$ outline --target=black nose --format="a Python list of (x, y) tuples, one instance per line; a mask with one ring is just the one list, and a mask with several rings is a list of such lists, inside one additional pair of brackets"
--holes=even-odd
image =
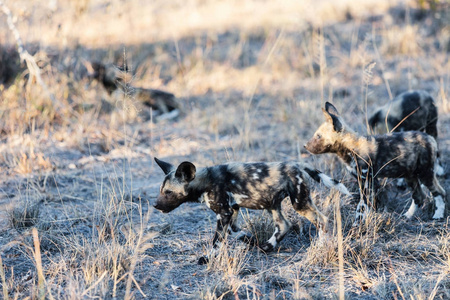
[(165, 207), (158, 204), (154, 204), (156, 205), (153, 205), (153, 207), (161, 212), (165, 213), (169, 212), (168, 211)]

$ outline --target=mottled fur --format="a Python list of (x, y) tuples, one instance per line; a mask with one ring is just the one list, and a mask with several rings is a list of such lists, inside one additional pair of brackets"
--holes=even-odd
[(376, 110), (374, 114), (369, 119), (369, 125), (375, 134), (382, 134), (394, 131), (423, 131), (437, 139), (437, 129), (438, 111), (436, 106), (434, 100), (428, 92), (421, 90), (403, 92), (385, 105)]
[[(381, 107), (369, 118), (368, 122), (371, 129), (374, 133), (379, 134), (388, 133), (392, 131), (398, 132), (405, 131), (422, 131), (432, 136), (437, 141), (438, 132), (437, 129), (438, 111), (434, 100), (428, 92), (421, 90), (414, 90), (402, 93), (385, 105)], [(436, 171), (438, 175), (444, 175), (444, 168), (437, 162)]]
[[(379, 186), (378, 178), (404, 178), (413, 192), (412, 196), (413, 200), (410, 208), (404, 216), (412, 217), (417, 207), (421, 206), (425, 197), (420, 184), (421, 182), (431, 191), (436, 203), (436, 208), (433, 218), (439, 219), (444, 217), (445, 203), (445, 192), (437, 180), (434, 167), (437, 153), (437, 144), (433, 137), (422, 132), (416, 131), (400, 132), (370, 136), (359, 136), (346, 125), (333, 105), (327, 102), (323, 111), (327, 121), (322, 124), (305, 146), (308, 151), (314, 154), (327, 153), (336, 153), (344, 162), (351, 173), (359, 179), (362, 195), (367, 195), (370, 190), (375, 196)], [(367, 198), (373, 197), (362, 197), (357, 210), (357, 220), (364, 216), (365, 211), (368, 207)], [(369, 206), (374, 206), (374, 202)]]
[[(271, 213), (276, 227), (274, 233), (270, 239), (260, 247), (264, 251), (270, 251), (274, 249), (291, 227), (290, 222), (282, 215), (281, 204), (283, 200), (289, 197), (294, 208), (299, 214), (305, 217), (322, 230), (326, 229), (327, 219), (316, 207), (310, 197), (306, 178), (309, 177), (330, 187), (336, 188), (342, 192), (348, 194), (345, 186), (307, 165), (296, 162), (261, 163), (232, 163), (203, 168), (196, 171), (196, 167), (191, 162), (183, 162), (176, 169), (173, 165), (154, 158), (166, 175), (160, 189), (160, 193), (154, 207), (163, 212), (169, 212), (186, 202), (203, 202), (217, 214), (217, 228), (213, 240), (213, 246), (216, 247), (217, 241), (222, 241), (229, 226), (229, 233), (238, 234), (240, 229), (237, 223), (238, 214), (240, 207), (252, 209), (266, 209)], [(248, 235), (240, 235), (246, 238), (251, 239)], [(203, 258), (198, 262), (205, 262)]]
[(166, 113), (171, 112), (180, 108), (178, 101), (173, 94), (164, 91), (153, 89), (134, 87), (129, 84), (124, 82), (121, 75), (121, 70), (113, 65), (107, 65), (93, 61), (90, 65), (90, 77), (100, 81), (110, 95), (111, 94), (118, 89), (125, 91), (130, 96), (148, 106), (160, 111), (162, 113)]

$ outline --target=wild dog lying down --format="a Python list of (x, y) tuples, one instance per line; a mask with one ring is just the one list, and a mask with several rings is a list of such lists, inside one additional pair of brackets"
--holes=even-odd
[[(388, 133), (392, 131), (423, 131), (430, 135), (437, 141), (437, 129), (438, 111), (434, 100), (429, 93), (423, 90), (413, 90), (402, 93), (385, 105), (381, 107), (369, 118), (368, 123), (372, 131), (377, 134), (381, 134)], [(437, 164), (435, 172), (439, 175), (443, 175), (444, 171), (441, 165)]]
[[(365, 181), (362, 195), (367, 195), (368, 187), (371, 183), (374, 196), (379, 186), (377, 178), (404, 178), (411, 189), (413, 200), (409, 209), (405, 214), (406, 218), (411, 218), (418, 207), (422, 205), (425, 195), (419, 183), (423, 183), (432, 193), (435, 203), (435, 208), (433, 219), (439, 219), (444, 217), (445, 205), (445, 192), (437, 180), (434, 167), (437, 153), (437, 144), (434, 138), (427, 134), (417, 131), (400, 132), (371, 136), (359, 136), (347, 126), (340, 116), (336, 108), (331, 103), (326, 102), (324, 113), (326, 120), (319, 128), (304, 147), (313, 154), (330, 153), (335, 153), (343, 160), (347, 167), (354, 176)], [(357, 207), (356, 222), (363, 216), (368, 208), (365, 197), (362, 197)]]
[(173, 94), (160, 90), (135, 87), (124, 81), (123, 74), (120, 69), (111, 64), (106, 65), (98, 62), (94, 62), (90, 63), (86, 63), (86, 67), (88, 70), (88, 76), (99, 81), (104, 87), (110, 95), (119, 88), (129, 96), (147, 106), (148, 106), (165, 114), (170, 113), (175, 117), (179, 114), (180, 104)]
[[(283, 238), (292, 225), (283, 215), (281, 209), (281, 204), (283, 200), (289, 197), (294, 208), (300, 215), (305, 217), (321, 230), (326, 230), (327, 219), (316, 207), (310, 197), (306, 178), (310, 177), (318, 182), (323, 182), (326, 186), (335, 188), (345, 194), (350, 194), (345, 186), (307, 165), (296, 162), (258, 163), (232, 163), (203, 168), (196, 171), (196, 167), (190, 162), (183, 162), (176, 168), (171, 164), (155, 158), (156, 163), (160, 166), (166, 176), (160, 188), (160, 193), (154, 207), (162, 212), (167, 213), (173, 210), (183, 203), (188, 202), (203, 202), (217, 214), (217, 226), (213, 241), (213, 247), (215, 248), (218, 240), (222, 242), (229, 226), (229, 234), (237, 234), (245, 238), (238, 225), (237, 220), (240, 207), (252, 209), (266, 209), (271, 213), (275, 224), (275, 230), (271, 238), (260, 247), (265, 252), (272, 251)], [(206, 258), (200, 258), (199, 264), (206, 263)]]

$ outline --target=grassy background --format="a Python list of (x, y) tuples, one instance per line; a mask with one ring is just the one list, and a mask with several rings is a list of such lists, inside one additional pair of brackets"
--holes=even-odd
[[(445, 299), (450, 297), (450, 254), (448, 220), (430, 221), (430, 200), (414, 220), (406, 221), (399, 216), (408, 206), (410, 192), (387, 182), (390, 200), (385, 213), (373, 213), (360, 228), (351, 228), (356, 203), (316, 185), (312, 188), (314, 200), (335, 226), (331, 237), (318, 237), (314, 227), (298, 216), (288, 204), (284, 209), (298, 229), (287, 236), (276, 253), (266, 255), (235, 242), (224, 245), (217, 259), (206, 266), (196, 266), (197, 256), (207, 254), (216, 218), (207, 208), (197, 204), (184, 205), (169, 215), (162, 215), (151, 208), (164, 174), (151, 160), (155, 156), (175, 164), (188, 159), (199, 166), (235, 161), (303, 160), (351, 186), (356, 185), (335, 156), (309, 156), (302, 147), (323, 120), (321, 109), (325, 101), (332, 101), (355, 131), (367, 133), (365, 117), (393, 96), (408, 89), (425, 89), (433, 95), (439, 108), (439, 139), (444, 167), (449, 174), (450, 126), (450, 61), (450, 4), (445, 1), (249, 1), (151, 1), (136, 0), (30, 1), (3, 1), (13, 14), (15, 24), (25, 46), (37, 61), (46, 90), (17, 55), (16, 41), (6, 22), (6, 15), (0, 13), (0, 186), (0, 273), (3, 298), (58, 299), (123, 298), (148, 299), (318, 299), (339, 297), (338, 244), (342, 246), (345, 296), (351, 299)], [(154, 122), (156, 114), (126, 93), (107, 94), (102, 85), (88, 78), (86, 65), (89, 60), (128, 67), (127, 80), (134, 86), (161, 89), (176, 94), (184, 113), (177, 119)], [(266, 213), (243, 211), (244, 226), (262, 239), (273, 228)], [(336, 206), (341, 205), (343, 238), (337, 239)], [(443, 176), (440, 183), (449, 191), (450, 177)]]

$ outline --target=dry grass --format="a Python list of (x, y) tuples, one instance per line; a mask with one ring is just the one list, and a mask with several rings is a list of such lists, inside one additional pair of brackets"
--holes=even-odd
[[(152, 162), (153, 155), (175, 162), (190, 160), (201, 166), (231, 161), (305, 160), (354, 189), (356, 185), (336, 158), (329, 155), (310, 157), (302, 146), (323, 119), (320, 109), (325, 101), (335, 102), (353, 129), (366, 133), (366, 119), (374, 107), (385, 103), (390, 97), (409, 88), (426, 89), (435, 97), (439, 110), (439, 142), (445, 167), (450, 147), (449, 91), (450, 7), (442, 1), (326, 1), (155, 1), (151, 2), (87, 0), (83, 1), (4, 1), (15, 16), (15, 24), (27, 48), (40, 68), (47, 92), (17, 58), (15, 40), (4, 21), (0, 35), (0, 136), (0, 273), (3, 299), (111, 299), (324, 299), (449, 299), (450, 253), (448, 219), (437, 223), (427, 217), (428, 202), (416, 219), (407, 222), (400, 217), (411, 195), (388, 182), (388, 212), (371, 212), (361, 226), (353, 228), (355, 201), (313, 184), (312, 198), (330, 220), (331, 233), (320, 236), (309, 222), (300, 218), (287, 201), (283, 211), (296, 226), (275, 252), (267, 255), (234, 240), (224, 244), (206, 267), (195, 265), (199, 256), (208, 253), (216, 217), (204, 207), (190, 203), (165, 216), (151, 209), (163, 174)], [(176, 94), (184, 111), (180, 118), (154, 122), (156, 114), (124, 92), (109, 95), (100, 83), (88, 79), (86, 61), (97, 61), (130, 67), (125, 77), (134, 86), (162, 89)], [(263, 242), (271, 236), (274, 227), (267, 213), (243, 210), (243, 226)], [(450, 185), (448, 176), (440, 179), (447, 190)]]

